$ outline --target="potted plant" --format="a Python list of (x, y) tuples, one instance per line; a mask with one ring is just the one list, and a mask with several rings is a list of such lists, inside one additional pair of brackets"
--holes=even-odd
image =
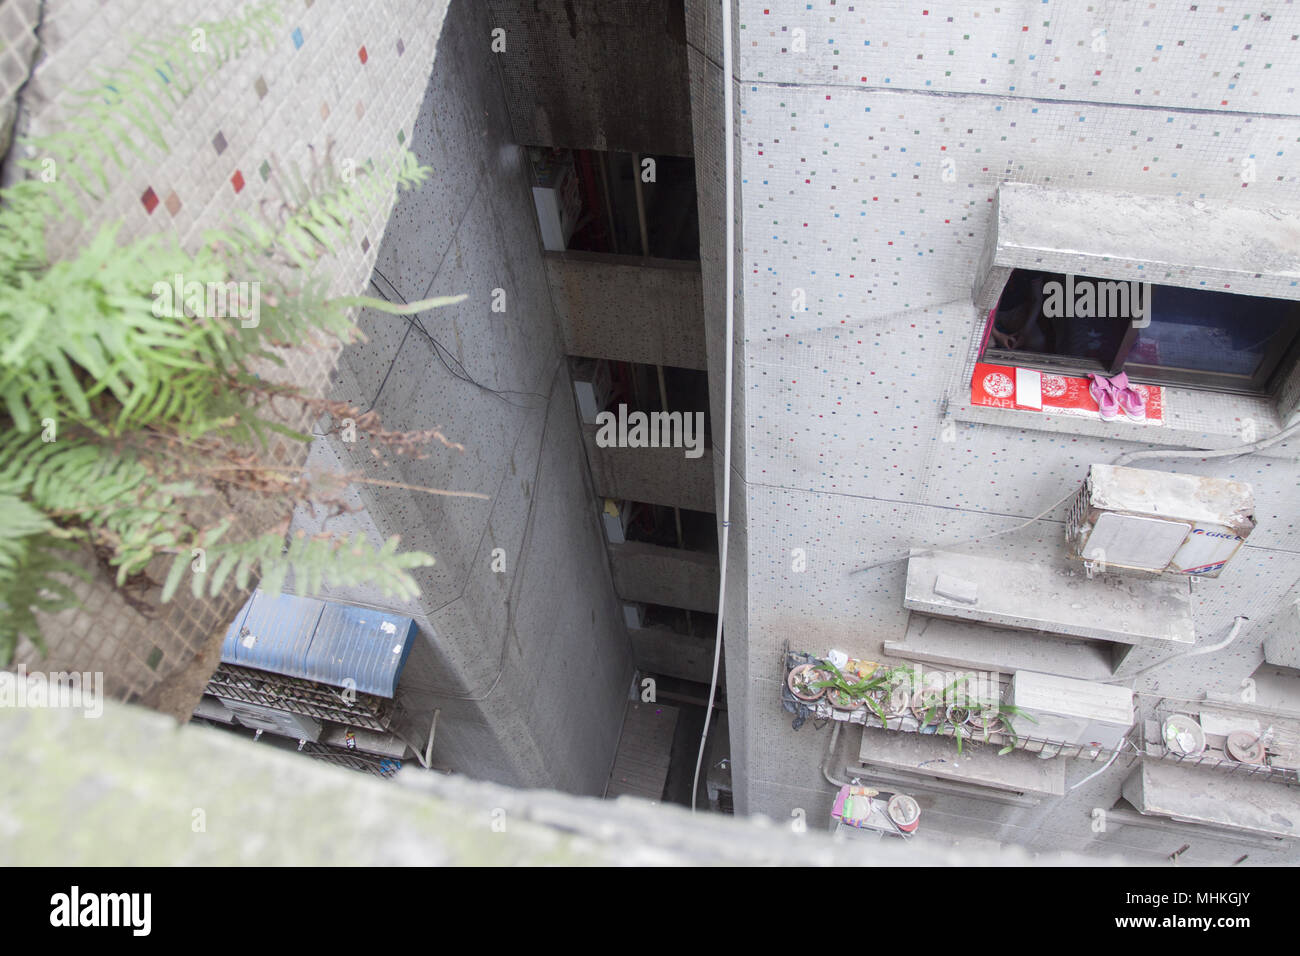
[(821, 699), (826, 693), (826, 687), (822, 684), (829, 674), (816, 663), (806, 663), (798, 665), (791, 669), (787, 676), (787, 685), (792, 694), (799, 700), (807, 702), (814, 702)]
[(918, 689), (912, 696), (910, 707), (913, 715), (923, 729), (931, 725), (941, 726), (944, 720), (945, 712), (943, 701), (944, 693), (942, 688), (930, 686)]
[(854, 681), (849, 680), (833, 662), (823, 661), (819, 666), (829, 672), (827, 678), (815, 684), (826, 689), (827, 700), (834, 709), (845, 711), (855, 710), (864, 705), (879, 718), (883, 725), (888, 725), (879, 692), (886, 685), (883, 676), (877, 676), (875, 671)]

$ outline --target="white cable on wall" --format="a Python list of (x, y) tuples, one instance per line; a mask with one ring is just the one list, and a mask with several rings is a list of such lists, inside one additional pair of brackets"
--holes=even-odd
[(704, 724), (698, 751), (691, 796), (691, 810), (695, 813), (700, 776), (718, 681), (721, 654), (728, 561), (732, 419), (732, 382), (735, 278), (734, 259), (734, 145), (733, 136), (734, 110), (732, 80), (732, 0), (721, 0), (722, 21), (724, 116), (724, 155), (725, 271), (725, 337), (722, 520), (719, 548), (719, 565), (720, 573), (714, 657)]

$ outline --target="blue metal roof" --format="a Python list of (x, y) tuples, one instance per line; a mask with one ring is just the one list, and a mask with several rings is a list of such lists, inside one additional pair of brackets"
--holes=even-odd
[(228, 629), (221, 653), (222, 662), (308, 679), (339, 687), (348, 687), (347, 680), (354, 681), (356, 691), (392, 698), (418, 628), (412, 618), (392, 613), (285, 594), (272, 598), (259, 590), (255, 591)]

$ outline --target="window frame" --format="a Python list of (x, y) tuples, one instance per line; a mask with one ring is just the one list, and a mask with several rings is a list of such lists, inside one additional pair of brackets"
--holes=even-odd
[[(998, 306), (1016, 271), (1039, 272), (1033, 269), (1017, 269), (1013, 267), (1008, 273), (987, 317), (983, 345), (976, 361), (1015, 367), (1030, 368), (1053, 373), (1083, 376), (1093, 373), (1110, 378), (1124, 371), (1130, 380), (1137, 383), (1260, 397), (1275, 397), (1284, 381), (1300, 362), (1300, 320), (1282, 349), (1267, 352), (1261, 365), (1252, 376), (1220, 372), (1157, 366), (1127, 361), (1141, 331), (1130, 323), (1109, 366), (1102, 361), (1081, 357), (1008, 349), (992, 344), (991, 332), (994, 326)], [(1076, 279), (1101, 282), (1112, 281), (1100, 276), (1076, 274)]]

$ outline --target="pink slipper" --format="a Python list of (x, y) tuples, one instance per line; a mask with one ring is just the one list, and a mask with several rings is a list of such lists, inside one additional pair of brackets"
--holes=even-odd
[(1116, 393), (1110, 381), (1095, 373), (1089, 373), (1091, 381), (1089, 388), (1090, 395), (1098, 405), (1100, 416), (1103, 421), (1115, 420), (1119, 414), (1119, 407)]
[(1114, 392), (1117, 403), (1120, 409), (1130, 420), (1144, 420), (1146, 416), (1146, 403), (1142, 394), (1129, 383), (1126, 373), (1122, 372), (1108, 380)]

